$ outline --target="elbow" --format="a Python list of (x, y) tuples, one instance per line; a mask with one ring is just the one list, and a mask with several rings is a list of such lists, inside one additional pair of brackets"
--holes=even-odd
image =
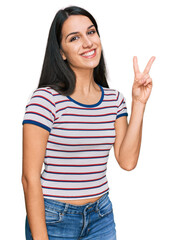
[(27, 187), (28, 183), (28, 178), (27, 180), (26, 176), (22, 175), (21, 180), (22, 185), (24, 189)]
[(34, 176), (22, 175), (21, 180), (22, 184), (24, 188), (28, 186), (29, 185), (37, 185), (35, 184), (40, 183), (40, 177), (38, 176)]
[(24, 185), (26, 183), (26, 179), (24, 175), (22, 175), (21, 180), (22, 185)]
[(123, 159), (121, 160), (120, 158), (118, 162), (120, 167), (124, 170), (127, 171), (131, 171), (135, 169), (137, 164), (137, 160), (135, 158), (131, 159), (130, 158), (127, 160)]
[(136, 165), (128, 165), (122, 166), (120, 165), (121, 168), (126, 171), (131, 171), (135, 169)]
[(22, 184), (22, 185), (26, 185), (30, 180), (31, 177), (26, 174), (22, 174), (21, 180)]

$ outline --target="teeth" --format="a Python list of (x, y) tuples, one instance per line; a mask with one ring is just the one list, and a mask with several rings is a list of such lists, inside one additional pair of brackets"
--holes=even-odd
[(95, 51), (94, 50), (87, 53), (81, 55), (83, 56), (89, 56), (93, 55)]

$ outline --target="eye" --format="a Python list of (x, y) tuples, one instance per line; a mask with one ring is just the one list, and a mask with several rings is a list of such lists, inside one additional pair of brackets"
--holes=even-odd
[(76, 40), (80, 37), (77, 36), (75, 36), (71, 38), (70, 41), (71, 42)]
[(96, 30), (92, 30), (88, 32), (89, 35), (97, 33), (96, 32)]

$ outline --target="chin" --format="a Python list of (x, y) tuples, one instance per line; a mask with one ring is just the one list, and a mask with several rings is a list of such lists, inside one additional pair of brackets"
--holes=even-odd
[(85, 64), (84, 63), (84, 68), (86, 65), (86, 68), (94, 69), (95, 68), (99, 65), (100, 59), (96, 60), (92, 60), (89, 62)]
[(84, 62), (84, 61), (77, 65), (78, 64), (74, 64), (72, 65), (71, 63), (70, 67), (75, 70), (76, 69), (81, 69), (88, 70), (86, 69), (90, 70), (95, 68), (99, 65), (100, 59), (101, 58), (96, 58), (98, 59), (91, 59), (87, 61)]

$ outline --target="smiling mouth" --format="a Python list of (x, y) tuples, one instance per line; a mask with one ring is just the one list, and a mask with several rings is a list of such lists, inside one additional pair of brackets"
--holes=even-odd
[(92, 50), (83, 54), (80, 55), (86, 58), (91, 58), (95, 56), (96, 54), (96, 49), (95, 49), (93, 50)]

